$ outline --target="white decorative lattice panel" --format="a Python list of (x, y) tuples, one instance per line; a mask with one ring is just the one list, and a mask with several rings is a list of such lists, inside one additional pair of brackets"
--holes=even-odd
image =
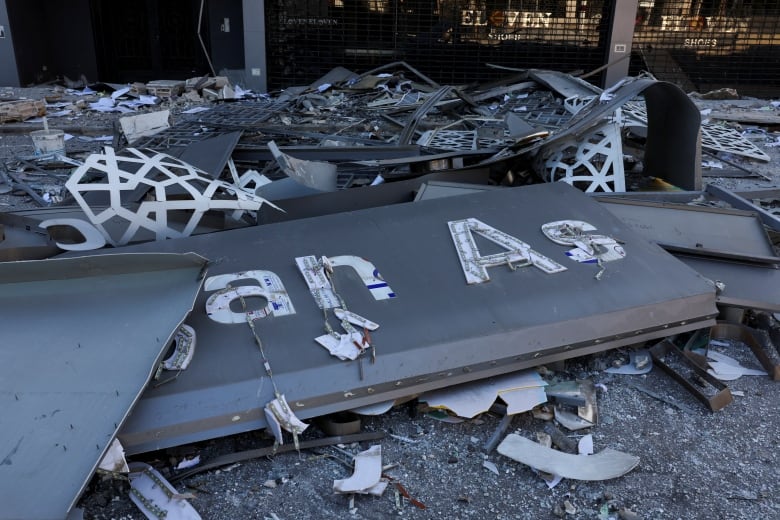
[(549, 148), (543, 148), (537, 157), (537, 170), (543, 177), (551, 182), (562, 181), (588, 192), (625, 192), (625, 183), (620, 125), (614, 123), (606, 123), (595, 129), (587, 136), (581, 139), (570, 138)]
[[(702, 136), (702, 148), (714, 152), (724, 152), (765, 161), (770, 161), (770, 157), (753, 143), (745, 138), (736, 130), (723, 125), (706, 121), (701, 124)], [(627, 121), (647, 126), (647, 112), (644, 103), (628, 103), (623, 106), (623, 113)]]
[(477, 131), (471, 130), (462, 131), (460, 130), (433, 130), (425, 132), (418, 140), (417, 145), (435, 148), (441, 150), (447, 150), (458, 151), (456, 150), (468, 151), (480, 149), (497, 149), (508, 146), (514, 142), (508, 135), (506, 131), (503, 132), (507, 139), (498, 139), (480, 138)]
[(721, 125), (709, 123), (702, 123), (702, 147), (713, 151), (730, 153), (769, 162), (771, 158), (754, 144), (743, 137), (737, 130)]
[[(157, 240), (189, 236), (196, 228), (205, 213), (212, 210), (228, 211), (233, 219), (239, 220), (248, 211), (256, 211), (265, 203), (270, 204), (264, 199), (225, 182), (209, 178), (204, 172), (176, 158), (150, 150), (125, 148), (120, 156), (110, 147), (105, 147), (104, 152), (90, 155), (66, 183), (66, 187), (92, 223), (111, 245), (124, 245), (131, 241), (141, 229), (151, 231)], [(85, 197), (91, 193), (102, 193), (109, 202), (108, 206), (102, 205), (92, 207)], [(138, 204), (127, 204), (137, 198), (143, 198)], [(106, 225), (111, 220), (114, 237)], [(178, 219), (172, 219), (171, 212), (176, 212)], [(122, 225), (116, 225), (118, 219)]]

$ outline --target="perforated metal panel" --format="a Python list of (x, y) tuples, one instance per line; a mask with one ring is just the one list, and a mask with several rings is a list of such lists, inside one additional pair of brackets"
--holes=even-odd
[(771, 0), (640, 0), (633, 46), (632, 70), (650, 70), (657, 78), (676, 83), (687, 91), (696, 90), (702, 92), (725, 87), (736, 88), (740, 94), (768, 97), (777, 96), (780, 88), (780, 1)]
[(508, 71), (489, 68), (487, 64), (515, 67), (549, 68), (562, 71), (591, 70), (603, 64), (611, 7), (603, 1), (563, 0), (278, 0), (266, 2), (268, 46), (269, 87), (275, 88), (296, 84), (307, 84), (339, 65), (360, 72), (398, 60), (406, 61), (435, 80), (448, 85), (505, 77)]

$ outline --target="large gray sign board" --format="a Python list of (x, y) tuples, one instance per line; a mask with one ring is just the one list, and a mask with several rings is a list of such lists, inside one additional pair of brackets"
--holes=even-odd
[[(125, 251), (193, 251), (212, 259), (209, 276), (257, 270), (272, 271), (285, 287), (296, 313), (261, 318), (254, 321), (280, 390), (300, 418), (309, 418), (618, 346), (711, 325), (717, 312), (713, 285), (660, 248), (640, 237), (588, 196), (560, 182), (371, 209), (121, 248)], [(251, 330), (243, 319), (233, 324), (217, 323), (205, 313), (206, 300), (214, 292), (202, 291), (187, 323), (197, 331), (197, 348), (192, 365), (173, 382), (146, 391), (119, 435), (128, 452), (142, 452), (267, 426), (261, 410), (274, 395)], [(313, 340), (324, 333), (323, 316), (296, 266), (295, 257), (355, 255), (372, 261), (396, 297), (377, 301), (350, 267), (335, 267), (335, 284), (350, 310), (380, 324), (372, 335), (377, 351), (376, 363), (362, 359), (362, 379), (357, 361), (340, 361)], [(551, 275), (533, 267), (490, 267), (490, 282), (467, 285), (447, 222), (473, 218), (519, 239), (568, 269)], [(622, 242), (628, 256), (607, 264), (601, 280), (597, 280), (598, 265), (577, 263), (566, 256), (567, 247), (552, 243), (540, 230), (542, 224), (563, 219), (583, 220)], [(504, 250), (480, 237), (476, 242), (483, 256)], [(248, 309), (260, 309), (266, 304), (247, 299)], [(230, 309), (240, 314), (242, 302), (234, 300)]]
[(107, 448), (155, 369), (171, 337), (191, 309), (200, 285), (205, 260), (197, 255), (145, 254), (141, 255), (108, 255), (79, 258), (0, 263), (0, 518), (47, 520), (65, 518), (93, 473)]

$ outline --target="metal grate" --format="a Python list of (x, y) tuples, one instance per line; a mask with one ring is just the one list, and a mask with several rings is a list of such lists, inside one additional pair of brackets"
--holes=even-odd
[(648, 70), (659, 79), (674, 82), (686, 90), (704, 92), (721, 88), (736, 88), (740, 94), (769, 97), (778, 96), (780, 89), (780, 2), (768, 0), (640, 0), (634, 37), (634, 53), (632, 59), (632, 71)]
[(266, 2), (268, 46), (269, 88), (309, 84), (336, 66), (342, 66), (360, 72), (401, 59), (442, 84), (457, 84), (495, 79), (506, 75), (506, 71), (490, 68), (488, 64), (519, 68), (549, 68), (562, 71), (593, 70), (603, 63), (608, 33), (610, 5), (602, 1), (540, 0), (278, 0)]

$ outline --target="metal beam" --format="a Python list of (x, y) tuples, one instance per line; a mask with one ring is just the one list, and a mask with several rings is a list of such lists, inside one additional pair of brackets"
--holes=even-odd
[(609, 88), (628, 75), (631, 50), (636, 22), (636, 15), (639, 2), (635, 0), (622, 0), (613, 2), (612, 24), (608, 42), (605, 63), (610, 64), (606, 71), (603, 88)]

